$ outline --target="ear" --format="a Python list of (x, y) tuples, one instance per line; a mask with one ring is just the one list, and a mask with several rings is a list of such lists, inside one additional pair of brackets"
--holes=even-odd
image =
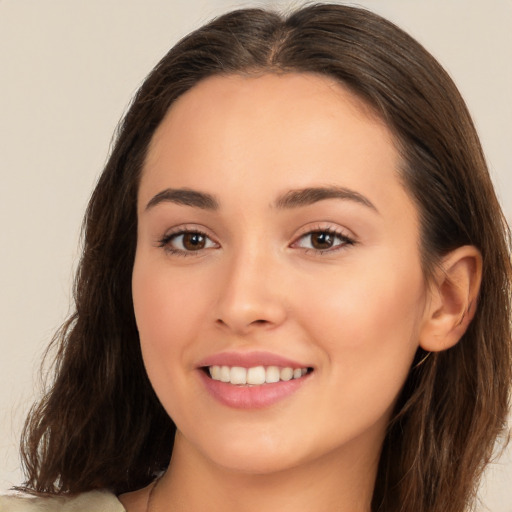
[(462, 246), (449, 253), (442, 261), (434, 276), (434, 281), (431, 285), (429, 302), (427, 303), (424, 320), (420, 334), (420, 346), (425, 350), (431, 352), (438, 352), (454, 346), (464, 334), (475, 314), (482, 275), (482, 258), (478, 249), (473, 246)]

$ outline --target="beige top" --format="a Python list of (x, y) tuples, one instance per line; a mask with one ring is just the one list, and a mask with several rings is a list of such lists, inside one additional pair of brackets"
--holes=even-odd
[(80, 494), (73, 497), (56, 496), (42, 497), (36, 497), (25, 494), (0, 495), (0, 512), (126, 512), (123, 506), (114, 494), (108, 491), (92, 491)]

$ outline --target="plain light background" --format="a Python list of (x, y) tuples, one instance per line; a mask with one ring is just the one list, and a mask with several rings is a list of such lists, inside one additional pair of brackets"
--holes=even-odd
[[(0, 491), (21, 482), (17, 445), (23, 419), (38, 390), (37, 370), (44, 348), (69, 311), (71, 280), (77, 260), (80, 223), (88, 197), (107, 156), (112, 133), (135, 90), (152, 67), (179, 38), (216, 15), (242, 5), (284, 8), (299, 6), (302, 2), (277, 1), (165, 0), (0, 0), (0, 350)], [(365, 6), (391, 19), (423, 43), (449, 71), (465, 98), (474, 117), (507, 218), (512, 219), (512, 0), (361, 0), (354, 4)], [(487, 473), (481, 493), (483, 511), (512, 512), (512, 447)]]

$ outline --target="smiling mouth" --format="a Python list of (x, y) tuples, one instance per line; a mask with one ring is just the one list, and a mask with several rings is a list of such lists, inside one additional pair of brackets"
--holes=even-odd
[(239, 386), (260, 386), (280, 382), (284, 382), (303, 377), (314, 370), (309, 367), (299, 368), (272, 366), (257, 366), (248, 368), (237, 366), (227, 366), (214, 365), (202, 368), (206, 374), (213, 380)]

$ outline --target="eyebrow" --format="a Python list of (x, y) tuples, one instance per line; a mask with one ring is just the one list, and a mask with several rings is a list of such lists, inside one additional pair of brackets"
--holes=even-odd
[[(329, 199), (339, 199), (352, 201), (365, 206), (373, 210), (378, 213), (377, 209), (371, 201), (361, 194), (348, 188), (336, 186), (328, 186), (324, 187), (311, 187), (300, 189), (291, 190), (280, 196), (275, 203), (275, 207), (279, 209), (291, 209), (311, 205), (317, 202)], [(147, 204), (145, 209), (148, 210), (163, 202), (171, 202), (176, 204), (194, 207), (206, 210), (219, 210), (219, 203), (213, 195), (187, 188), (182, 188), (178, 189), (168, 188), (155, 195)]]
[(215, 197), (210, 194), (190, 189), (184, 188), (176, 189), (168, 188), (155, 195), (147, 204), (145, 209), (148, 210), (163, 202), (169, 202), (182, 205), (194, 207), (207, 210), (216, 210), (219, 208), (219, 204)]
[(329, 199), (339, 199), (352, 201), (365, 206), (373, 210), (378, 213), (378, 211), (374, 204), (367, 198), (361, 194), (348, 188), (336, 186), (327, 186), (325, 187), (310, 187), (302, 189), (292, 190), (287, 192), (278, 198), (275, 205), (278, 209), (288, 209), (311, 205), (317, 202)]

